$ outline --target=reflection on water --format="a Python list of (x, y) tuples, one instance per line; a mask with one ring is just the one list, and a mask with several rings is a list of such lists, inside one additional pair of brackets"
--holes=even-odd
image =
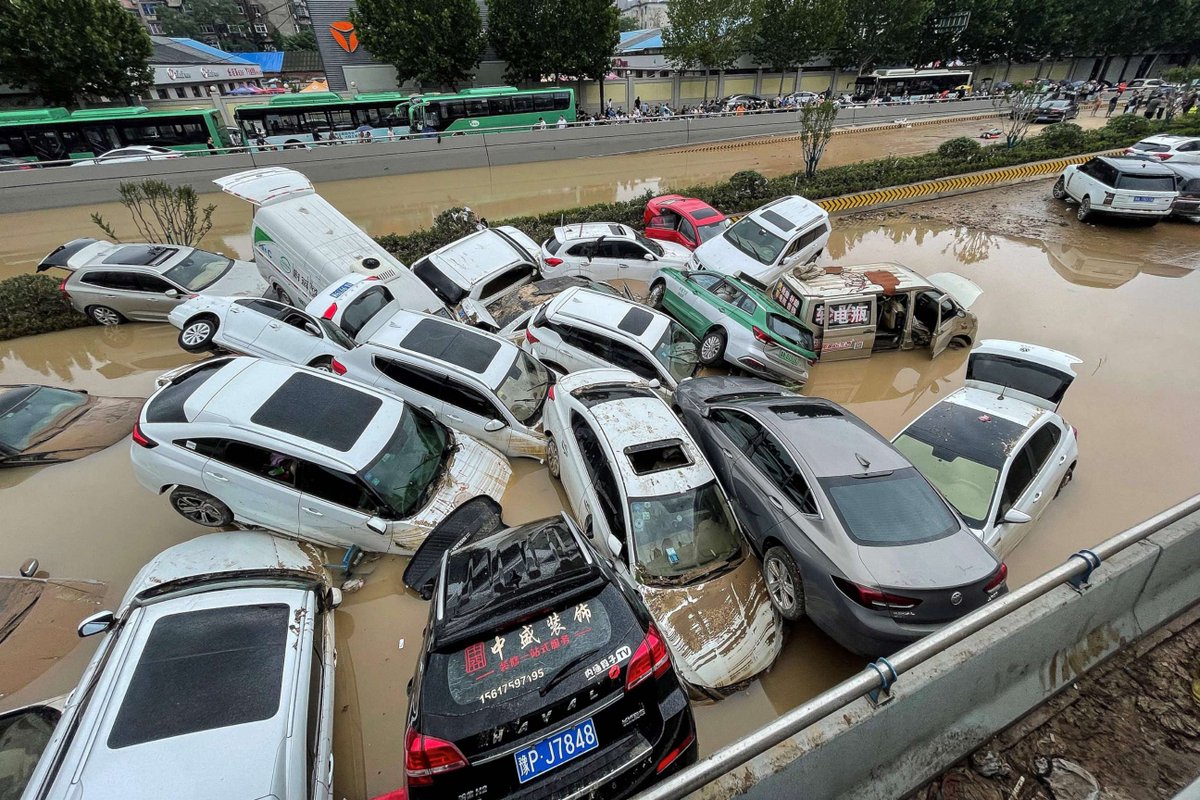
[(1117, 288), (1142, 273), (1163, 277), (1180, 278), (1191, 274), (1191, 269), (1169, 264), (1158, 264), (1144, 260), (1132, 258), (1125, 254), (1057, 242), (1043, 244), (1050, 264), (1058, 274), (1071, 283), (1098, 288)]

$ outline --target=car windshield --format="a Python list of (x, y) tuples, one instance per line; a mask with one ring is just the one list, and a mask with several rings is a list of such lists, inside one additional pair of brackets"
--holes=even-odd
[(374, 462), (363, 471), (362, 477), (401, 518), (408, 517), (422, 506), (453, 446), (453, 440), (446, 428), (425, 415), (406, 408), (395, 432)]
[(667, 581), (700, 571), (705, 571), (736, 562), (742, 553), (742, 545), (732, 514), (725, 497), (714, 481), (695, 489), (687, 490), (675, 495), (647, 498), (632, 498), (629, 503), (636, 562), (643, 576)]
[(746, 217), (730, 227), (725, 232), (724, 237), (740, 251), (764, 265), (773, 265), (788, 244), (786, 240), (769, 232), (751, 217)]
[(731, 222), (728, 218), (719, 221), (699, 226), (697, 230), (701, 242), (705, 242), (715, 237), (730, 226)]
[(906, 433), (897, 438), (894, 445), (943, 495), (959, 512), (971, 527), (980, 529), (984, 526), (1000, 474), (998, 467), (988, 464), (964, 454), (930, 444)]
[(906, 468), (868, 477), (850, 476), (819, 479), (846, 531), (855, 542), (868, 546), (911, 544), (930, 541), (948, 536), (960, 528), (958, 521), (945, 503), (924, 477), (913, 468)]
[(545, 401), (550, 381), (550, 375), (543, 365), (522, 350), (518, 350), (517, 355), (509, 371), (496, 390), (496, 395), (519, 422), (527, 424), (535, 420), (539, 414)]
[(460, 286), (441, 271), (427, 258), (423, 258), (414, 264), (412, 268), (414, 274), (445, 303), (453, 306), (460, 302), (467, 294), (467, 290)]
[(665, 251), (663, 247), (657, 242), (644, 236), (642, 233), (634, 232), (637, 241), (652, 253), (658, 256), (664, 255)]
[(654, 356), (673, 378), (677, 382), (694, 375), (699, 366), (697, 341), (688, 331), (676, 322), (671, 321), (653, 350)]
[(85, 404), (88, 397), (80, 393), (49, 387), (26, 387), (19, 386), (0, 389), (0, 447), (16, 452), (26, 449), (61, 416)]
[(192, 251), (188, 256), (164, 273), (165, 277), (190, 291), (197, 292), (210, 286), (226, 274), (232, 267), (234, 261), (224, 256), (197, 249)]

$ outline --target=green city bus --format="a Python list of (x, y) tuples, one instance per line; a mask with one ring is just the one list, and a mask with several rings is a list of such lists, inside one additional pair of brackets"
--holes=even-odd
[(396, 107), (396, 116), (407, 120), (413, 133), (453, 133), (510, 127), (527, 128), (535, 126), (541, 120), (551, 127), (556, 124), (560, 115), (568, 122), (576, 122), (575, 92), (570, 88), (557, 87), (544, 89), (522, 90), (512, 87), (468, 88), (453, 94), (414, 95)]
[(20, 109), (0, 112), (0, 158), (45, 162), (92, 158), (118, 148), (136, 145), (153, 145), (181, 151), (208, 152), (207, 142), (211, 138), (215, 147), (226, 148), (234, 145), (218, 111), (212, 107), (175, 110), (151, 110), (143, 106), (83, 109), (72, 112), (60, 107)]
[(371, 140), (409, 134), (407, 118), (396, 118), (394, 112), (397, 104), (408, 99), (406, 94), (398, 92), (364, 93), (345, 100), (335, 92), (313, 92), (277, 95), (266, 103), (237, 106), (233, 112), (243, 140), (250, 149), (272, 148), (346, 139), (354, 140), (366, 138), (364, 126), (369, 127)]

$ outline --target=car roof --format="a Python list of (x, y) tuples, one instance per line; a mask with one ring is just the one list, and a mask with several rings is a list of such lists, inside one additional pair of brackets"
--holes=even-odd
[(509, 341), (462, 324), (421, 313), (402, 311), (396, 313), (386, 324), (369, 337), (367, 343), (380, 347), (411, 354), (476, 375), (488, 386), (495, 387), (504, 379), (520, 349)]
[(1026, 401), (1012, 397), (1001, 397), (994, 391), (973, 387), (962, 387), (940, 402), (949, 403), (968, 408), (979, 413), (981, 417), (985, 416), (1001, 418), (1022, 428), (1027, 429), (1047, 413), (1054, 413)]
[[(622, 298), (596, 292), (581, 287), (566, 289), (548, 305), (547, 310), (550, 315), (593, 324), (605, 328), (610, 337), (631, 339), (651, 345), (656, 344), (670, 323), (669, 318), (638, 303)], [(639, 326), (622, 326), (628, 318), (632, 320), (631, 314), (640, 320), (647, 320), (645, 327), (638, 330)]]
[(470, 287), (498, 271), (524, 260), (525, 256), (517, 250), (504, 235), (490, 228), (469, 235), (436, 250), (427, 256), (441, 271), (461, 286)]
[(634, 231), (626, 225), (613, 222), (589, 222), (561, 226), (554, 229), (555, 237), (564, 242), (586, 239), (594, 239), (600, 237), (631, 240), (635, 238)]
[(807, 265), (799, 267), (784, 274), (801, 294), (818, 298), (841, 297), (850, 294), (884, 293), (886, 285), (894, 284), (894, 290), (903, 291), (931, 286), (929, 279), (898, 263), (886, 262), (861, 265), (827, 266), (810, 275), (805, 272), (814, 269)]
[(703, 218), (702, 222), (706, 224), (723, 219), (726, 215), (700, 199), (676, 195), (667, 195), (653, 198), (650, 202), (659, 207), (668, 209), (682, 214), (691, 218), (695, 212), (712, 212), (712, 214)]
[(1134, 157), (1101, 156), (1097, 158), (1123, 173), (1138, 173), (1150, 176), (1174, 176), (1170, 169), (1158, 162)]
[[(965, 388), (957, 391), (933, 406), (906, 427), (901, 433), (925, 442), (939, 449), (944, 449), (970, 456), (976, 460), (999, 468), (1014, 452), (1034, 422), (1048, 411), (1017, 401), (1009, 403), (995, 400), (995, 395), (976, 389)], [(1039, 414), (1025, 414), (1034, 410)]]
[(825, 211), (814, 203), (798, 195), (793, 195), (780, 198), (756, 209), (746, 216), (783, 239), (789, 239), (798, 231), (817, 219), (827, 216)]
[(1200, 138), (1196, 136), (1190, 136), (1179, 134), (1155, 134), (1141, 139), (1138, 143), (1145, 142), (1158, 144), (1177, 145)]

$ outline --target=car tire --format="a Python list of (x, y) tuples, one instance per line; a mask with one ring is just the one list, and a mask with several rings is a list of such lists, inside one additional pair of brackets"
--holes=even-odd
[(557, 446), (553, 437), (548, 434), (547, 438), (545, 459), (548, 472), (554, 479), (561, 479), (561, 469), (560, 458)]
[(1080, 201), (1076, 214), (1078, 221), (1085, 222), (1090, 218), (1092, 214), (1090, 196), (1089, 198), (1086, 194)]
[(184, 350), (191, 353), (201, 352), (211, 347), (213, 339), (220, 323), (214, 316), (206, 314), (189, 319), (181, 329), (178, 338), (178, 344)]
[(86, 310), (87, 316), (96, 324), (107, 327), (112, 327), (121, 324), (126, 321), (125, 317), (118, 312), (106, 306), (98, 305), (94, 306), (89, 306)]
[(971, 340), (965, 336), (957, 336), (952, 338), (948, 344), (948, 349), (958, 350), (970, 348), (971, 344)]
[(767, 550), (763, 558), (763, 575), (772, 604), (786, 621), (796, 621), (804, 617), (804, 594), (802, 581), (797, 567), (791, 555), (785, 547), (777, 545)]
[(702, 364), (709, 367), (720, 365), (723, 361), (728, 338), (722, 329), (712, 329), (704, 335), (700, 344), (699, 359)]
[(272, 287), (274, 291), (276, 300), (291, 306), (296, 307), (289, 294), (281, 287), (277, 284), (273, 284)]
[(1054, 497), (1057, 498), (1066, 486), (1070, 484), (1073, 479), (1073, 475), (1076, 464), (1072, 463), (1065, 474), (1056, 490)]
[(316, 370), (333, 374), (332, 364), (333, 358), (332, 356), (323, 356), (312, 361), (307, 365), (311, 368)]
[(1066, 198), (1065, 181), (1061, 175), (1052, 186), (1052, 196), (1057, 200), (1063, 200)]
[(226, 504), (211, 495), (199, 490), (188, 487), (181, 486), (174, 489), (168, 498), (173, 509), (182, 516), (189, 520), (205, 527), (218, 528), (229, 526), (233, 521), (233, 513)]
[(665, 282), (661, 280), (657, 280), (651, 285), (647, 299), (647, 303), (652, 309), (661, 310), (663, 306), (663, 299), (665, 295)]

